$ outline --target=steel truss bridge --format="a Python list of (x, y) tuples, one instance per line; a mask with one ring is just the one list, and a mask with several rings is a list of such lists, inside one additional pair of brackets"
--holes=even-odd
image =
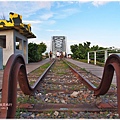
[(57, 51), (65, 53), (64, 52), (66, 53), (66, 37), (64, 36), (52, 36), (52, 47), (53, 59), (56, 55), (56, 53)]

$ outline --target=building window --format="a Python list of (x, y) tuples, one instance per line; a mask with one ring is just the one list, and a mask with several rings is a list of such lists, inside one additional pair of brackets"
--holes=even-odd
[(6, 48), (6, 35), (0, 35), (0, 47), (5, 48)]
[(22, 50), (22, 40), (20, 38), (16, 37), (16, 49), (21, 50)]

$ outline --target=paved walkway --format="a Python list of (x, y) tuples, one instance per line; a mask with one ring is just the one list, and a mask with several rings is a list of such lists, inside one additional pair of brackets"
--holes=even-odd
[[(46, 63), (50, 61), (50, 59), (48, 58), (39, 62), (32, 63), (26, 64), (26, 66), (27, 74), (41, 66)], [(2, 88), (2, 84), (3, 74), (4, 71), (2, 70), (0, 70), (0, 90)]]
[[(90, 64), (81, 62), (71, 59), (65, 59), (68, 60), (70, 62), (75, 64), (80, 67), (85, 69), (89, 72), (90, 72), (95, 75), (99, 77), (100, 78), (102, 78), (104, 67), (102, 67), (95, 65)], [(26, 65), (27, 73), (27, 74), (36, 69), (42, 65), (50, 61), (48, 57), (47, 59), (40, 61), (41, 62), (30, 63)], [(2, 82), (3, 72), (5, 71), (1, 70), (0, 71), (0, 90), (2, 87)], [(114, 75), (112, 83), (115, 84), (116, 84), (116, 76)]]
[[(70, 59), (65, 59), (68, 61), (75, 64), (76, 65), (82, 68), (83, 68), (89, 72), (90, 72), (100, 78), (102, 78), (104, 67), (102, 67), (95, 65), (90, 64), (81, 62), (76, 60)], [(116, 84), (116, 75), (114, 75), (112, 82), (114, 84)]]
[(50, 59), (48, 58), (39, 62), (32, 63), (26, 64), (27, 74), (31, 72), (44, 64), (50, 61)]

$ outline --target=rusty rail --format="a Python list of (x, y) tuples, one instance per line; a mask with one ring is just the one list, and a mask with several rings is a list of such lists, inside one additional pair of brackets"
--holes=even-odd
[(109, 56), (105, 64), (105, 65), (102, 78), (100, 85), (97, 87), (93, 85), (90, 81), (83, 77), (82, 76), (79, 72), (78, 72), (72, 67), (68, 64), (73, 72), (77, 74), (76, 75), (89, 89), (94, 91), (94, 95), (97, 96), (106, 94), (109, 89), (113, 78), (114, 72), (114, 71), (116, 72), (116, 76), (117, 80), (116, 79), (117, 85), (117, 92), (118, 108), (118, 113), (120, 118), (120, 56), (115, 54), (113, 54)]
[(2, 101), (1, 114), (0, 118), (14, 118), (16, 111), (16, 107), (17, 103), (16, 105), (17, 93), (17, 80), (19, 81), (19, 85), (23, 93), (27, 95), (33, 95), (37, 89), (38, 86), (40, 82), (43, 78), (52, 65), (53, 65), (55, 61), (55, 59), (52, 63), (39, 78), (34, 85), (34, 86), (31, 87), (29, 84), (27, 77), (27, 74), (24, 60), (22, 56), (23, 55), (14, 54), (12, 55), (11, 55), (6, 65), (3, 76), (2, 93)]
[[(4, 71), (3, 79), (2, 94), (2, 102), (3, 106), (1, 109), (1, 118), (14, 118), (16, 110), (17, 89), (17, 79), (19, 82), (20, 87), (24, 94), (30, 95), (34, 94), (34, 93), (37, 88), (40, 81), (45, 75), (45, 72), (44, 75), (40, 77), (33, 87), (30, 86), (28, 81), (27, 76), (25, 64), (24, 60), (22, 56), (23, 55), (12, 55), (9, 59), (6, 65), (6, 67)], [(112, 80), (114, 72), (114, 71), (116, 72), (117, 80), (117, 89), (118, 109), (119, 117), (120, 115), (120, 78), (120, 56), (114, 54), (110, 56), (109, 56), (106, 62), (104, 69), (102, 80), (99, 86), (99, 87), (96, 88), (95, 86), (86, 79), (81, 76), (80, 73), (79, 73), (73, 69), (74, 72), (76, 72), (76, 75), (82, 80), (85, 85), (87, 85), (89, 89), (94, 90), (94, 94), (97, 96), (106, 94), (110, 87)], [(55, 61), (53, 61), (51, 65), (52, 66)], [(50, 68), (51, 67), (47, 68), (50, 69)]]

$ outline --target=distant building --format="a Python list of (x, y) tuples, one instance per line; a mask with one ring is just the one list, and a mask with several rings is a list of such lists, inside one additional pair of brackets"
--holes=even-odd
[(57, 57), (56, 56), (57, 51), (61, 52), (66, 53), (66, 37), (64, 36), (52, 36), (52, 48), (53, 58)]
[(18, 14), (10, 12), (9, 17), (9, 21), (7, 20), (0, 20), (0, 47), (4, 48), (3, 49), (3, 65), (6, 65), (6, 63), (9, 57), (13, 54), (18, 54), (18, 53), (22, 55), (23, 55), (24, 58), (26, 63), (28, 63), (28, 39), (31, 38), (36, 38), (36, 37), (31, 31), (31, 25), (29, 24), (23, 24), (22, 21), (22, 16)]

